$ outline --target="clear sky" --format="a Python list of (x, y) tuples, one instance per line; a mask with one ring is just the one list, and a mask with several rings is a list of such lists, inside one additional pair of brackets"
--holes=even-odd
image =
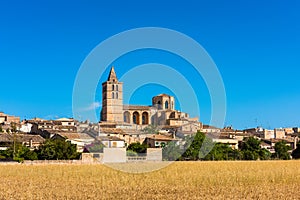
[[(294, 126), (300, 126), (300, 86), (299, 82), (300, 66), (300, 3), (296, 0), (283, 1), (279, 0), (258, 1), (228, 0), (220, 1), (214, 0), (204, 1), (200, 0), (190, 1), (129, 1), (54, 1), (12, 1), (0, 1), (0, 72), (1, 78), (0, 109), (6, 113), (19, 116), (23, 118), (40, 117), (45, 118), (72, 117), (72, 91), (77, 72), (86, 56), (102, 41), (113, 35), (126, 30), (141, 27), (162, 27), (172, 29), (184, 33), (198, 42), (204, 47), (216, 64), (222, 76), (226, 90), (227, 98), (227, 110), (226, 125), (232, 125), (241, 129), (261, 125), (267, 128)], [(138, 89), (129, 102), (135, 104), (151, 104), (151, 96), (164, 92), (168, 92), (168, 89), (155, 85), (148, 85)], [(145, 52), (138, 53), (134, 56), (130, 55), (125, 58), (120, 58), (113, 63), (116, 67), (117, 74), (121, 76), (124, 70), (120, 65), (131, 67), (134, 62), (141, 64), (146, 61), (142, 59)], [(210, 118), (209, 97), (204, 88), (203, 94), (196, 94), (203, 99), (200, 117), (204, 123), (208, 123)], [(150, 52), (151, 56), (147, 56), (147, 62), (155, 61), (170, 64), (175, 63), (171, 56), (164, 53), (160, 56), (158, 52)], [(194, 114), (192, 106), (185, 111)], [(97, 95), (95, 102), (101, 101), (101, 96)]]

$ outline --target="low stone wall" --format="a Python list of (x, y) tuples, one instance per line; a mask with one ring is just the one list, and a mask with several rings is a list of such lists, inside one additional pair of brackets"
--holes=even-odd
[(85, 163), (81, 161), (83, 160), (36, 160), (32, 161), (26, 160), (21, 164), (31, 165), (38, 164), (42, 165), (55, 164), (83, 164)]
[(2, 161), (1, 160), (0, 165), (13, 165), (20, 164), (18, 162), (14, 161)]
[[(162, 161), (162, 149), (160, 148), (149, 148), (148, 147), (146, 156), (126, 156), (126, 148), (104, 148), (104, 153), (82, 153), (81, 158), (83, 159), (79, 160), (36, 160), (32, 161), (26, 160), (21, 164), (31, 165), (38, 164), (42, 165), (51, 164), (93, 164), (114, 163), (139, 162), (156, 161)], [(15, 162), (0, 162), (0, 165), (14, 165), (19, 164), (21, 163)]]
[(103, 153), (82, 153), (81, 158), (82, 156), (82, 163), (87, 163), (85, 164), (94, 163), (103, 163), (103, 159), (104, 155)]
[(127, 156), (127, 162), (137, 162), (146, 161), (147, 157), (145, 156)]

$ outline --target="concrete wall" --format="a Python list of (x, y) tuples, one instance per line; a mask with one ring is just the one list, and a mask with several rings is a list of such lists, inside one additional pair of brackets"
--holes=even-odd
[(103, 162), (106, 163), (121, 163), (126, 162), (126, 148), (104, 148), (104, 153)]
[(149, 161), (162, 161), (162, 148), (148, 148), (147, 151), (147, 156), (146, 160)]

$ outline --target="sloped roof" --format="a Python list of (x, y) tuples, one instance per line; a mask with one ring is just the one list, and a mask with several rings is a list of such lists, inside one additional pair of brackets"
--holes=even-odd
[(15, 140), (18, 142), (29, 142), (31, 139), (33, 142), (37, 142), (41, 143), (45, 141), (46, 140), (39, 135), (23, 134), (15, 134), (15, 136), (14, 136), (9, 134), (0, 134), (0, 142), (13, 142), (14, 138), (15, 137)]
[(176, 139), (162, 135), (158, 135), (160, 134), (156, 135), (147, 136), (146, 139), (149, 138), (147, 139), (152, 139), (158, 141), (176, 141)]
[(112, 67), (109, 74), (107, 82), (108, 81), (118, 81), (114, 68), (114, 66), (112, 66)]
[(118, 128), (103, 128), (101, 127), (100, 129), (100, 133), (111, 134), (124, 134), (124, 131), (122, 129)]
[(150, 110), (151, 106), (136, 105), (123, 105), (123, 109), (126, 110)]
[(41, 143), (45, 141), (46, 140), (39, 135), (22, 134), (16, 134), (17, 136), (17, 140), (21, 142), (29, 141), (32, 140), (33, 142), (37, 142)]
[(203, 125), (203, 129), (221, 129), (210, 125)]
[(99, 136), (96, 138), (100, 141), (125, 141), (115, 136)]
[(11, 140), (11, 138), (9, 134), (0, 134), (0, 142), (10, 142)]
[(58, 132), (56, 130), (55, 134), (59, 135), (67, 139), (88, 139), (92, 138), (88, 135), (84, 133), (70, 132), (62, 132), (64, 131)]

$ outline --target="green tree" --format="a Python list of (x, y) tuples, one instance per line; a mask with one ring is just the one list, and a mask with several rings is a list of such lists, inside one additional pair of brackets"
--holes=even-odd
[(2, 155), (5, 159), (10, 160), (14, 160), (20, 162), (21, 162), (24, 160), (37, 160), (38, 158), (37, 153), (33, 151), (32, 151), (27, 147), (19, 143), (15, 143), (15, 147), (14, 145), (12, 145), (6, 150), (2, 152)]
[(242, 150), (242, 159), (245, 160), (257, 160), (259, 159), (259, 155), (258, 152), (249, 150)]
[(188, 137), (185, 139), (186, 145), (185, 143), (185, 148), (186, 150), (182, 156), (182, 159), (189, 160), (200, 160), (198, 159), (205, 160), (233, 160), (240, 159), (240, 153), (238, 150), (234, 150), (227, 144), (214, 143), (210, 137), (206, 137), (204, 133), (199, 132), (198, 131), (194, 137)]
[(247, 150), (255, 152), (259, 151), (261, 149), (260, 145), (261, 141), (253, 137), (248, 137), (247, 139), (246, 137), (241, 145), (241, 150)]
[(232, 149), (228, 144), (223, 144), (217, 143), (210, 152), (204, 159), (207, 160), (234, 160), (239, 159), (239, 151), (237, 150)]
[(103, 149), (105, 146), (102, 142), (98, 141), (96, 141), (92, 143), (88, 145), (87, 144), (84, 148), (84, 151), (82, 152), (97, 153), (103, 153)]
[(131, 150), (127, 150), (126, 153), (127, 156), (138, 156), (138, 153), (135, 152)]
[(3, 130), (2, 125), (0, 125), (0, 131), (2, 134)]
[(260, 161), (261, 160), (270, 160), (272, 156), (272, 153), (266, 149), (262, 148), (259, 152)]
[(133, 151), (137, 153), (146, 153), (147, 151), (147, 147), (149, 147), (145, 144), (142, 144), (138, 142), (136, 143), (132, 143), (127, 147), (127, 151), (129, 150)]
[(16, 123), (11, 123), (11, 131), (12, 133), (16, 133), (17, 131)]
[(80, 155), (81, 154), (77, 152), (77, 149), (75, 144), (71, 144), (71, 142), (58, 139), (54, 140), (50, 140), (48, 139), (40, 146), (37, 152), (38, 152), (39, 159), (46, 160), (64, 160), (79, 159)]
[(271, 155), (267, 150), (260, 147), (260, 145), (261, 141), (253, 137), (248, 137), (250, 138), (245, 138), (241, 145), (240, 146), (242, 158), (244, 160), (256, 160), (260, 159), (263, 160), (270, 159), (270, 155)]
[(210, 137), (205, 137), (204, 133), (203, 136), (204, 134), (204, 139), (201, 147), (199, 151), (199, 159), (204, 160), (209, 160), (209, 159), (205, 157), (209, 157), (210, 152), (213, 150), (216, 144), (215, 141), (214, 143)]
[(184, 147), (185, 151), (182, 156), (183, 159), (188, 160), (199, 160), (201, 155), (200, 150), (202, 145), (205, 138), (205, 137), (204, 133), (198, 132), (197, 132), (195, 136), (190, 136), (185, 138), (185, 143)]
[(10, 133), (10, 129), (8, 127), (6, 130), (6, 133)]
[(175, 161), (179, 159), (180, 159), (181, 156), (183, 152), (183, 150), (179, 148), (181, 147), (175, 143), (177, 142), (171, 141), (173, 142), (169, 142), (162, 150), (162, 154), (163, 160), (171, 161)]
[(292, 153), (292, 157), (295, 159), (300, 159), (300, 141), (297, 145), (297, 147)]
[(280, 141), (275, 144), (275, 156), (277, 159), (288, 160), (290, 159), (290, 154), (287, 152), (292, 149), (288, 146), (287, 145), (285, 141)]

